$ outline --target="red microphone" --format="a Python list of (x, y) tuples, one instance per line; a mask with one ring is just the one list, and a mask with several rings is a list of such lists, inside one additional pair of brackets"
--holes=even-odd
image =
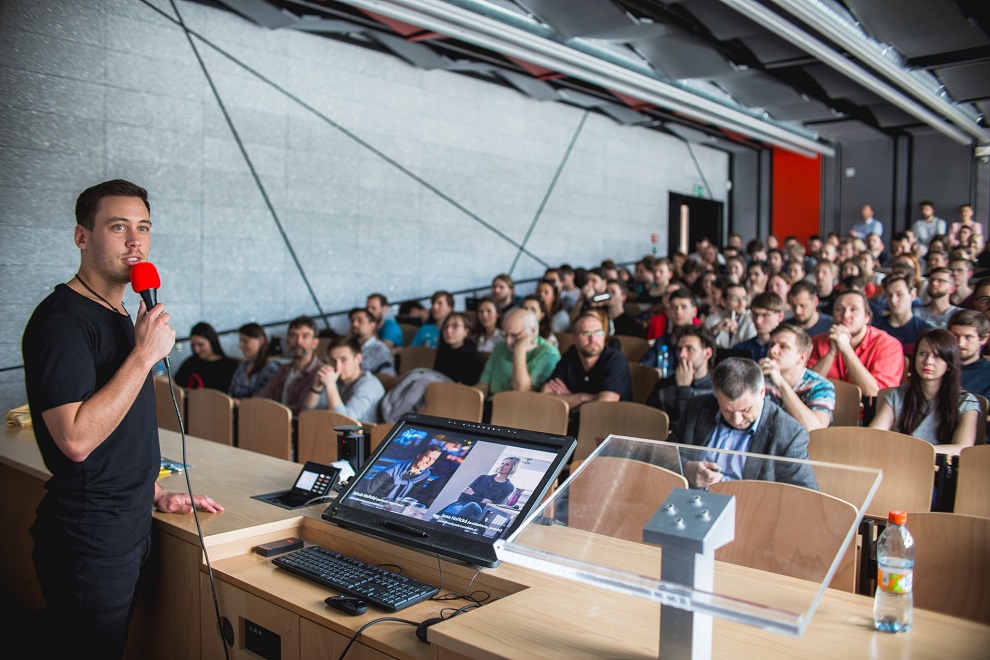
[[(160, 277), (156, 268), (151, 262), (141, 262), (131, 267), (130, 272), (130, 277), (132, 289), (140, 295), (146, 306), (146, 313), (150, 311), (157, 303), (157, 290), (161, 284)], [(166, 355), (163, 359), (165, 365), (170, 371), (169, 357)]]
[(160, 277), (155, 266), (149, 262), (141, 262), (131, 267), (130, 272), (130, 278), (132, 287), (135, 292), (139, 294), (146, 304), (146, 312), (150, 312), (151, 308), (157, 304), (157, 290), (161, 284)]

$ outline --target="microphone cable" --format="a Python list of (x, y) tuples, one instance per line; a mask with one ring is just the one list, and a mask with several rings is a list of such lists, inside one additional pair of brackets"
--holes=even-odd
[(187, 449), (186, 436), (184, 430), (184, 421), (175, 394), (169, 360), (167, 358), (163, 360), (168, 380), (169, 389), (179, 425), (181, 444), (181, 459), (186, 484), (198, 536), (208, 572), (217, 624), (223, 646), (225, 660), (229, 660), (229, 647), (234, 645), (234, 631), (229, 621), (222, 617), (220, 611), (215, 580), (199, 518), (191, 483), (187, 458)]

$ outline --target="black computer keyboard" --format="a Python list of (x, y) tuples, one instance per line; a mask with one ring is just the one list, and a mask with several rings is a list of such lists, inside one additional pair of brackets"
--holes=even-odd
[(300, 550), (276, 557), (272, 561), (275, 565), (349, 595), (356, 596), (381, 609), (394, 612), (434, 596), (439, 592), (438, 588), (398, 574), (388, 570), (338, 553), (319, 546), (310, 546)]

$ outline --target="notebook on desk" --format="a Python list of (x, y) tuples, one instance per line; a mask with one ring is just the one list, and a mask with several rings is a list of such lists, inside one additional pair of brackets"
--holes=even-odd
[(343, 492), (322, 515), (326, 521), (475, 565), (492, 567), (499, 563), (493, 543), (515, 529), (545, 496), (576, 446), (575, 438), (408, 413), (395, 426)]

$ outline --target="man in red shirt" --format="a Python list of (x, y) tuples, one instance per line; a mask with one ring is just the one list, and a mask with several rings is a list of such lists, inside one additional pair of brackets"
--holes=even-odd
[(827, 333), (813, 338), (813, 346), (808, 366), (823, 376), (850, 382), (860, 387), (864, 396), (876, 396), (881, 389), (898, 385), (902, 377), (904, 366), (904, 355), (901, 343), (885, 332), (870, 325), (871, 313), (867, 298), (860, 291), (848, 290), (840, 293), (835, 297), (833, 318), (835, 322)]

